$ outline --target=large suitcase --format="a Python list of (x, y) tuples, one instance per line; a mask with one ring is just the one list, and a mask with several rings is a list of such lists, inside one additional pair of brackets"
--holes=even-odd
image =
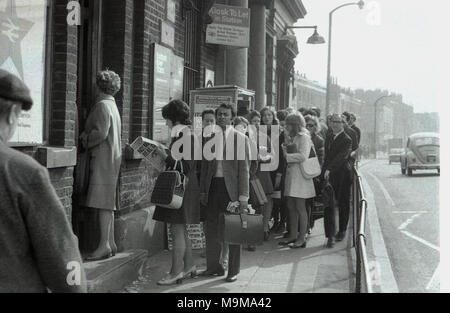
[(262, 245), (264, 240), (263, 215), (234, 214), (226, 213), (221, 215), (223, 220), (219, 225), (223, 225), (224, 229), (223, 228), (224, 241), (229, 244), (244, 245)]

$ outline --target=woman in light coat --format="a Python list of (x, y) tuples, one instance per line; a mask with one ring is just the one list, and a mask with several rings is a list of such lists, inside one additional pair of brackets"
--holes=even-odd
[(84, 131), (81, 136), (84, 147), (91, 151), (89, 184), (85, 206), (99, 210), (100, 236), (99, 246), (91, 255), (86, 258), (89, 261), (99, 260), (111, 257), (117, 252), (117, 248), (114, 238), (114, 212), (116, 209), (116, 189), (120, 170), (122, 153), (121, 140), (121, 118), (115, 101), (114, 96), (120, 89), (121, 85), (120, 77), (115, 73), (109, 70), (100, 72), (97, 76), (97, 100), (88, 117)]
[[(286, 197), (287, 205), (289, 213), (290, 237), (285, 241), (279, 243), (284, 246), (291, 245), (290, 248), (302, 248), (306, 247), (306, 243), (305, 236), (307, 231), (308, 221), (308, 216), (306, 208), (306, 200), (316, 196), (313, 180), (304, 178), (301, 172), (301, 163), (308, 159), (310, 155), (312, 146), (312, 142), (308, 132), (305, 127), (306, 126), (305, 119), (300, 114), (291, 114), (286, 119), (286, 142), (282, 147), (287, 164), (285, 180), (284, 196)], [(299, 218), (300, 220), (300, 232), (298, 232)]]

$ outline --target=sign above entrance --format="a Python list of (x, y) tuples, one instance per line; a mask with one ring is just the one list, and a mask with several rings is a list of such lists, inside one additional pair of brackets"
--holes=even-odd
[(250, 41), (250, 9), (246, 8), (216, 4), (212, 8), (209, 13), (213, 20), (212, 24), (208, 25), (206, 37), (206, 43), (223, 45), (241, 47), (249, 47)]

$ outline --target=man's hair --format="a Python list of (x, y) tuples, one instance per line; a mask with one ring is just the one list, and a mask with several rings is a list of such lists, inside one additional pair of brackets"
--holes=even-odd
[(221, 109), (231, 110), (232, 116), (232, 118), (236, 117), (236, 111), (233, 105), (228, 103), (221, 103), (217, 109), (216, 108), (215, 114), (216, 118), (219, 111)]
[(317, 114), (316, 111), (315, 111), (311, 109), (308, 110), (303, 113), (304, 116), (308, 115), (312, 116), (316, 116), (317, 118)]
[(13, 106), (14, 105), (18, 105), (21, 110), (21, 108), (22, 106), (20, 102), (14, 101), (0, 97), (0, 118), (2, 118), (10, 113), (11, 109)]
[(214, 110), (210, 109), (206, 109), (208, 110), (204, 110), (202, 113), (202, 120), (204, 120), (205, 116), (208, 114), (214, 115), (215, 117), (215, 113)]
[(342, 115), (345, 116), (346, 121), (347, 123), (349, 122), (351, 117), (351, 113), (350, 113), (346, 111), (347, 112), (343, 112)]

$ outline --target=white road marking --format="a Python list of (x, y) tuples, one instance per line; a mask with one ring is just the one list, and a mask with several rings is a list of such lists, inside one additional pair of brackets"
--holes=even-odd
[(423, 213), (419, 213), (414, 215), (402, 224), (400, 225), (398, 229), (401, 231), (405, 230), (407, 226), (411, 224), (414, 220), (415, 219), (420, 216), (424, 214)]
[(429, 212), (427, 211), (394, 211), (391, 213), (396, 214), (416, 214), (420, 213), (422, 214), (426, 214)]
[(400, 231), (407, 236), (429, 247), (439, 252), (440, 252), (440, 247), (437, 246), (417, 236), (412, 234), (409, 232), (405, 230)]
[(392, 198), (387, 190), (381, 181), (376, 176), (369, 172), (368, 174), (376, 181), (383, 193), (386, 199), (389, 203), (391, 206), (395, 207), (395, 204)]
[(430, 288), (436, 289), (438, 288), (440, 277), (440, 263), (439, 263), (431, 279), (428, 284), (427, 283), (426, 290), (432, 289)]
[(368, 203), (368, 219), (367, 219), (370, 232), (370, 236), (369, 237), (372, 243), (374, 259), (379, 265), (380, 272), (379, 285), (382, 293), (398, 293), (399, 291), (398, 286), (393, 273), (392, 267), (383, 237), (377, 211), (377, 209), (374, 197), (373, 192), (365, 178), (362, 176), (362, 180)]

